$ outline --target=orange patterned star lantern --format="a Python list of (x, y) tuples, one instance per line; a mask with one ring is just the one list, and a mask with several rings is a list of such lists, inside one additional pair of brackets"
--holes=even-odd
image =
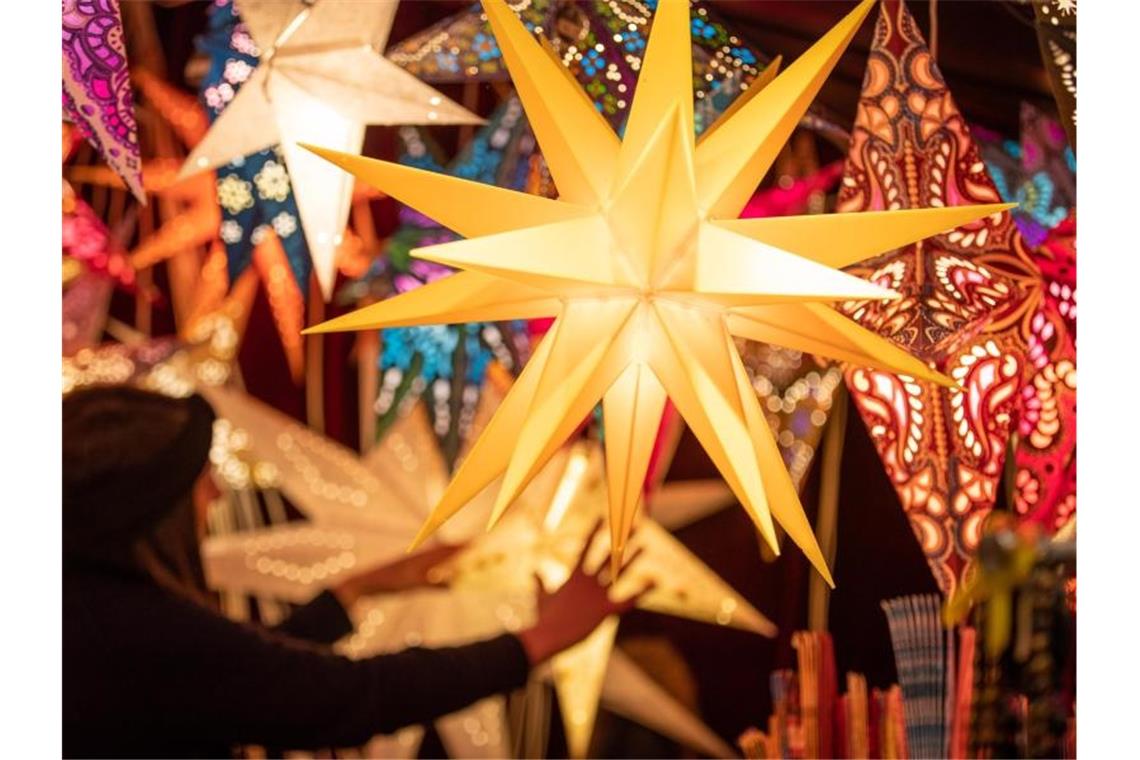
[[(848, 302), (841, 308), (852, 318), (935, 365), (957, 381), (959, 388), (941, 387), (925, 380), (878, 369), (848, 367), (846, 382), (943, 592), (952, 592), (977, 544), (981, 522), (998, 495), (1010, 431), (1028, 362), (1014, 314), (1021, 311), (1026, 297), (1018, 278), (984, 263), (996, 253), (1009, 260), (1028, 260), (1025, 246), (1009, 212), (1002, 211), (848, 269), (903, 295), (891, 302)], [(999, 196), (970, 133), (912, 16), (900, 0), (883, 2), (873, 39), (837, 209), (842, 212), (912, 209), (998, 202)]]

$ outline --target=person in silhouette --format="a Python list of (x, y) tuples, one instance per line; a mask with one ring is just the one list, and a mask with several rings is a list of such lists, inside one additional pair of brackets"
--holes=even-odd
[(438, 547), (362, 573), (319, 595), (273, 628), (231, 621), (218, 613), (206, 591), (198, 548), (204, 529), (205, 508), (215, 496), (208, 461), (215, 413), (200, 395), (177, 399), (126, 386), (77, 390), (63, 399), (63, 749), (66, 757), (226, 757), (243, 744), (296, 750), (363, 745), (374, 735), (435, 719), (488, 696), (523, 686), (532, 667), (587, 636), (605, 617), (630, 610), (636, 599), (611, 601), (606, 584), (585, 570), (581, 557), (567, 582), (551, 595), (539, 590), (537, 621), (529, 628), (460, 647), (420, 648), (356, 660), (333, 653), (330, 645), (353, 629), (347, 610), (360, 595), (397, 592), (433, 583), (431, 569), (450, 558), (456, 547)]

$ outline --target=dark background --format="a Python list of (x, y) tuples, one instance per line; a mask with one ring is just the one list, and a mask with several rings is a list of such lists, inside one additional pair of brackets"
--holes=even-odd
[[(664, 635), (680, 650), (697, 679), (702, 718), (731, 743), (749, 725), (764, 726), (769, 711), (768, 674), (776, 667), (795, 667), (790, 634), (805, 627), (809, 568), (801, 553), (792, 547), (773, 563), (763, 562), (752, 523), (741, 508), (729, 508), (681, 531), (680, 538), (781, 628), (776, 640), (662, 616), (634, 612), (623, 620), (620, 636)], [(831, 594), (830, 619), (840, 677), (850, 669), (866, 674), (870, 686), (886, 686), (895, 679), (888, 631), (879, 601), (901, 594), (936, 591), (936, 586), (855, 408), (849, 408), (841, 475), (837, 554), (833, 568), (837, 589)], [(937, 58), (959, 107), (969, 121), (1016, 137), (1021, 100), (1055, 112), (1027, 6), (996, 0), (943, 0), (937, 3)], [(712, 5), (735, 33), (768, 55), (782, 54), (787, 65), (851, 8), (851, 3), (826, 0), (712, 0)], [(304, 420), (304, 389), (292, 383), (263, 294), (259, 294), (239, 358), (247, 391)], [(351, 446), (358, 442), (356, 370), (351, 357), (353, 334), (331, 334), (325, 337), (325, 432)], [(205, 27), (206, 2), (154, 8), (156, 30), (162, 43), (168, 79), (193, 91), (184, 74), (194, 53), (193, 39)], [(868, 19), (816, 99), (846, 126), (851, 125), (874, 24)], [(467, 2), (403, 0), (390, 39), (399, 41), (437, 20), (468, 7)], [(668, 479), (715, 478), (716, 470), (692, 435), (685, 433)], [(372, 127), (364, 152), (377, 157), (394, 158), (392, 130)], [(391, 201), (379, 201), (375, 212), (382, 235), (394, 230), (395, 216)], [(908, 3), (919, 25), (932, 43), (930, 2)], [(803, 503), (814, 521), (819, 475), (813, 470), (804, 488)], [(173, 333), (173, 317), (159, 305), (154, 315), (154, 334)], [(118, 295), (112, 312), (129, 322), (134, 300)], [(455, 130), (441, 127), (434, 136), (447, 148), (455, 145)], [(483, 114), (496, 97), (488, 85), (480, 96)], [(822, 161), (841, 156), (820, 141)], [(459, 87), (442, 86), (444, 93), (459, 99)], [(345, 310), (329, 305), (326, 317)], [(157, 271), (156, 284), (163, 286), (163, 272)]]

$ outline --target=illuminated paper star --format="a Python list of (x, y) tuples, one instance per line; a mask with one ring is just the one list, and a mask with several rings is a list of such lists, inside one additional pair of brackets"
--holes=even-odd
[(267, 0), (236, 0), (238, 9), (261, 53), (259, 65), (183, 166), (183, 175), (224, 165), (234, 160), (281, 143), (317, 278), (326, 300), (330, 297), (336, 273), (336, 249), (342, 240), (353, 191), (353, 180), (298, 148), (297, 141), (315, 141), (355, 153), (361, 149), (367, 124), (479, 123), (480, 119), (382, 57), (397, 5), (396, 0), (363, 3), (356, 0), (322, 0), (318, 2)]
[[(534, 576), (540, 576), (545, 587), (552, 590), (565, 582), (595, 523), (606, 513), (607, 487), (600, 448), (583, 442), (572, 447), (549, 505), (519, 504), (496, 530), (476, 542), (454, 561), (452, 586), (461, 592), (498, 590), (526, 596), (532, 593)], [(774, 636), (777, 628), (657, 523), (642, 517), (629, 543), (629, 548), (643, 553), (620, 574), (611, 592), (615, 598), (629, 597), (650, 582), (655, 587), (639, 601), (638, 608)], [(586, 640), (551, 659), (550, 670), (558, 696), (571, 757), (585, 757), (608, 674), (607, 667), (614, 645), (619, 619), (612, 617), (604, 621)], [(611, 546), (608, 536), (594, 542), (587, 556), (586, 569), (596, 569), (603, 561)]]
[(600, 399), (604, 406), (611, 534), (618, 559), (636, 513), (657, 422), (668, 395), (775, 551), (774, 517), (830, 583), (829, 572), (733, 343), (734, 335), (951, 384), (926, 364), (828, 308), (829, 301), (897, 298), (898, 294), (844, 273), (836, 268), (1007, 208), (1003, 205), (735, 220), (874, 2), (866, 0), (779, 76), (695, 145), (693, 128), (688, 2), (661, 1), (623, 139), (619, 139), (576, 84), (530, 35), (502, 0), (486, 0), (484, 6), (561, 196), (551, 200), (317, 147), (310, 149), (469, 239), (413, 251), (415, 256), (465, 271), (312, 329), (321, 332), (448, 322), (558, 316), (417, 538), (424, 539), (499, 475), (504, 475), (492, 516), (493, 523)]
[[(446, 469), (433, 444), (431, 429), (421, 408), (401, 419), (363, 461), (350, 451), (239, 392), (219, 387), (204, 390), (225, 421), (216, 432), (214, 463), (233, 487), (271, 483), (308, 517), (310, 521), (209, 538), (202, 549), (208, 580), (216, 588), (302, 603), (358, 569), (398, 557), (446, 483)], [(564, 581), (606, 499), (599, 450), (580, 447), (552, 461), (528, 489), (500, 530), (475, 540), (455, 561), (451, 587), (363, 599), (352, 612), (359, 627), (342, 645), (347, 654), (359, 657), (414, 645), (449, 646), (519, 628), (533, 619), (535, 572), (552, 588)], [(711, 731), (612, 649), (617, 618), (605, 622), (587, 641), (555, 659), (552, 670), (574, 749), (581, 756), (589, 739), (599, 699), (611, 709), (701, 751), (718, 756), (732, 755)], [(615, 597), (633, 592), (651, 578), (658, 586), (642, 600), (641, 607), (772, 635), (775, 627), (659, 526), (645, 520), (631, 543), (646, 550), (615, 586)], [(504, 702), (496, 697), (438, 721), (437, 729), (455, 756), (503, 757), (507, 752)], [(488, 494), (467, 514), (445, 526), (445, 538), (459, 542), (481, 532), (481, 521), (492, 508), (493, 494)], [(414, 753), (419, 729), (409, 729), (370, 747), (370, 754), (387, 755), (399, 749)], [(604, 540), (596, 542), (589, 561), (596, 565), (607, 548)], [(230, 450), (248, 452), (252, 467), (226, 454)]]

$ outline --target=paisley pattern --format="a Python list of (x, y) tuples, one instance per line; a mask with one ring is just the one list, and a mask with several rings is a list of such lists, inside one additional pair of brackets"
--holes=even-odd
[[(1022, 330), (1027, 295), (1021, 283), (1034, 277), (1026, 247), (1009, 213), (1000, 213), (866, 262), (850, 270), (901, 292), (898, 301), (843, 303), (840, 309), (864, 325), (888, 337), (955, 378), (960, 387), (949, 389), (880, 371), (853, 367), (846, 370), (847, 383), (942, 591), (951, 594), (978, 542), (980, 526), (998, 494), (1007, 444), (1015, 419), (1027, 365)], [(870, 53), (837, 210), (852, 211), (914, 208), (996, 202), (1000, 199), (979, 152), (911, 15), (898, 0), (883, 2)], [(1001, 255), (1002, 269), (988, 260)]]
[[(252, 264), (255, 248), (270, 230), (277, 235), (302, 301), (308, 296), (311, 261), (284, 160), (278, 148), (274, 147), (245, 157), (219, 169), (217, 173), (217, 195), (223, 214), (219, 232), (226, 249), (229, 279), (231, 285)], [(259, 52), (244, 24), (240, 20), (230, 0), (213, 0), (206, 33), (197, 41), (197, 46), (209, 59), (210, 67), (201, 84), (200, 95), (211, 123), (228, 106), (244, 82), (250, 77), (258, 63)]]
[(141, 173), (141, 164), (136, 122), (118, 0), (62, 0), (63, 110), (65, 118), (75, 123), (108, 164), (121, 176), (136, 198), (145, 202)]
[[(658, 0), (516, 0), (509, 3), (530, 31), (548, 38), (560, 58), (580, 82), (601, 113), (618, 129), (624, 124)], [(444, 20), (388, 50), (388, 58), (427, 82), (451, 82), (469, 80), (508, 79), (507, 71), (481, 8), (476, 4), (468, 11)], [(698, 101), (714, 100), (717, 111), (723, 111), (739, 93), (739, 88), (723, 89), (729, 81), (751, 82), (767, 64), (768, 59), (728, 30), (702, 1), (692, 3), (693, 75), (694, 92)]]
[[(1021, 143), (992, 137), (983, 148), (988, 165), (997, 169), (994, 177), (1013, 177), (1019, 188), (1036, 187), (1041, 193), (998, 186), (1004, 199), (1028, 203), (1025, 211), (1014, 216), (1027, 239), (1036, 243), (1026, 261), (999, 255), (987, 257), (992, 266), (1025, 274), (1022, 283), (1029, 296), (1022, 310), (1021, 334), (1028, 351), (1027, 375), (1019, 403), (1012, 481), (1013, 509), (1027, 520), (1038, 523), (1049, 533), (1064, 525), (1076, 510), (1076, 213), (1065, 210), (1075, 205), (1075, 159), (1060, 125), (1028, 105), (1023, 105)], [(1047, 210), (1040, 201), (1059, 204)]]
[(1014, 451), (1014, 510), (1027, 520), (1039, 523), (1049, 534), (1062, 527), (1076, 511), (1076, 222), (1074, 213), (1054, 230), (1033, 258), (1039, 267), (1040, 297), (1030, 325), (1028, 375), (1019, 410), (1017, 446)]

